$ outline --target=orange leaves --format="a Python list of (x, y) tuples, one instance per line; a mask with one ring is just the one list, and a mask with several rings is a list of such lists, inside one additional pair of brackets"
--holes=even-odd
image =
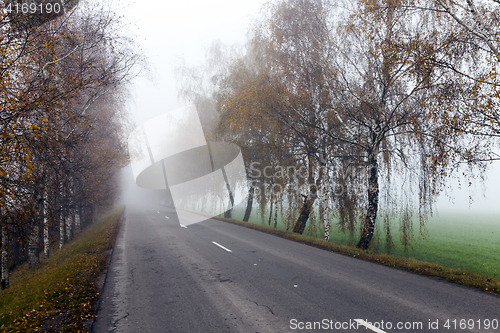
[[(119, 143), (123, 135), (120, 111), (123, 104), (121, 87), (136, 73), (132, 69), (142, 57), (133, 51), (133, 45), (119, 43), (120, 38), (116, 37), (117, 23), (111, 11), (107, 13), (88, 11), (76, 12), (66, 19), (10, 36), (7, 28), (1, 31), (3, 41), (0, 51), (0, 202), (7, 202), (21, 209), (34, 210), (34, 194), (42, 184), (51, 190), (58, 192), (60, 183), (67, 187), (67, 181), (62, 177), (68, 175), (88, 183), (74, 190), (75, 197), (88, 199), (103, 205), (112, 201), (113, 175), (124, 163), (125, 147)], [(112, 54), (108, 41), (114, 35), (116, 53)], [(100, 182), (100, 188), (91, 188)], [(28, 221), (30, 213), (25, 213)]]

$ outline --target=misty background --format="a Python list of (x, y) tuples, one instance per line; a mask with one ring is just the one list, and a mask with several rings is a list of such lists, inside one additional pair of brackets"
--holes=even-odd
[[(133, 80), (131, 92), (132, 95), (128, 106), (134, 125), (139, 125), (152, 118), (169, 111), (185, 106), (178, 98), (177, 83), (174, 76), (174, 69), (184, 61), (188, 66), (197, 66), (204, 62), (207, 48), (216, 40), (226, 45), (243, 44), (253, 21), (258, 18), (262, 5), (267, 1), (261, 0), (248, 0), (241, 2), (226, 0), (208, 1), (194, 0), (178, 2), (120, 0), (114, 3), (127, 20), (132, 23), (129, 33), (136, 37), (150, 61), (150, 72)], [(437, 213), (456, 212), (471, 214), (500, 214), (500, 160), (490, 165), (483, 181), (477, 179), (470, 187), (467, 180), (456, 176), (449, 179), (446, 191), (441, 194), (436, 205)], [(136, 186), (129, 165), (124, 172), (125, 187), (130, 191), (124, 197), (129, 200), (150, 202), (155, 194), (149, 190), (143, 190)]]

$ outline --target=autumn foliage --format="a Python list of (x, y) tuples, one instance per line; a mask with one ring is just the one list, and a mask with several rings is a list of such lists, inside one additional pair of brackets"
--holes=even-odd
[(400, 239), (405, 248), (410, 247), (414, 236), (413, 220), (419, 221), (419, 234), (426, 237), (425, 223), (437, 198), (445, 187), (448, 177), (465, 165), (471, 170), (483, 172), (487, 163), (496, 159), (493, 139), (498, 136), (498, 86), (496, 66), (498, 62), (498, 4), (469, 1), (362, 0), (351, 2), (320, 0), (280, 0), (267, 3), (251, 29), (245, 46), (237, 52), (229, 52), (216, 44), (209, 52), (207, 66), (197, 74), (184, 72), (205, 82), (202, 89), (183, 84), (183, 95), (194, 102), (210, 100), (221, 121), (215, 133), (221, 139), (237, 143), (245, 154), (251, 189), (246, 208), (257, 202), (264, 222), (276, 224), (278, 209), (287, 228), (302, 234), (310, 217), (321, 218), (327, 240), (332, 216), (337, 220), (340, 231), (360, 235), (357, 247), (368, 250), (376, 227), (385, 229), (388, 251), (394, 241), (391, 235), (390, 220), (400, 220)]
[(28, 256), (32, 266), (37, 263), (41, 244), (47, 257), (51, 246), (57, 238), (60, 247), (94, 219), (95, 215), (113, 203), (117, 195), (116, 174), (128, 161), (123, 139), (125, 126), (123, 108), (126, 95), (125, 85), (136, 73), (141, 61), (138, 54), (131, 49), (134, 45), (132, 41), (120, 36), (118, 17), (109, 9), (88, 1), (77, 6), (78, 1), (69, 2), (64, 15), (58, 15), (20, 28), (15, 16), (8, 13), (4, 4), (0, 4), (2, 11), (0, 33), (0, 199), (2, 239), (2, 286), (8, 286), (8, 266), (17, 258)]

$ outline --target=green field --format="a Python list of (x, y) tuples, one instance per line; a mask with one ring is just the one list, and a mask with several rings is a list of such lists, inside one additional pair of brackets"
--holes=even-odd
[[(409, 251), (407, 256), (439, 264), (452, 268), (460, 268), (464, 270), (500, 278), (500, 215), (482, 215), (443, 213), (438, 216), (430, 218), (426, 226), (429, 232), (427, 239), (418, 239), (413, 251)], [(393, 253), (401, 256), (405, 255), (402, 246), (398, 246)]]
[[(475, 273), (500, 278), (500, 215), (487, 214), (441, 213), (437, 216), (430, 217), (426, 225), (429, 234), (424, 240), (419, 234), (418, 221), (414, 221), (414, 232), (415, 236), (412, 244), (413, 248), (409, 247), (405, 250), (400, 242), (399, 221), (391, 221), (391, 230), (394, 245), (390, 253), (397, 256), (413, 258), (438, 264), (450, 268), (458, 268)], [(347, 233), (341, 233), (333, 217), (330, 221), (331, 226), (330, 233), (330, 241), (346, 245), (355, 245), (358, 238), (356, 233), (353, 238)], [(373, 252), (385, 253), (385, 233), (383, 229), (383, 221), (377, 221), (372, 247)], [(304, 234), (311, 235), (323, 238), (323, 227), (319, 220), (313, 217), (312, 221), (308, 221)], [(249, 223), (264, 224), (258, 212), (253, 210)], [(233, 219), (243, 219), (243, 209), (233, 211)], [(285, 230), (285, 225), (278, 218), (278, 228)], [(267, 226), (269, 216), (267, 212), (264, 222)]]

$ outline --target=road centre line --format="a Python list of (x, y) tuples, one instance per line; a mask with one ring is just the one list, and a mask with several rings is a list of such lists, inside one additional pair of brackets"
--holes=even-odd
[(188, 227), (182, 224), (180, 224), (181, 227), (186, 228)]
[(168, 215), (167, 217), (166, 215), (165, 218), (169, 219)]
[(213, 241), (212, 242), (212, 243), (225, 250), (228, 252), (232, 252), (231, 250)]
[(377, 333), (386, 333), (386, 332), (376, 327), (361, 319), (354, 319), (358, 324), (362, 325), (371, 330)]

